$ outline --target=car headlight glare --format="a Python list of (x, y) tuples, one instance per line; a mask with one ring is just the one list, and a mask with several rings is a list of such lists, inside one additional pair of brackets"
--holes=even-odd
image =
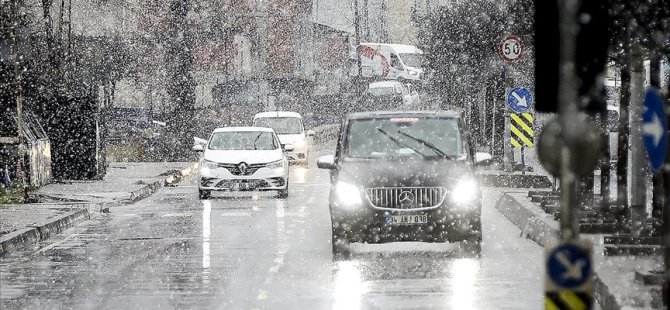
[(418, 76), (419, 74), (417, 71), (409, 70), (409, 74), (413, 76)]
[(347, 207), (351, 207), (361, 205), (363, 201), (359, 190), (356, 186), (349, 183), (343, 182), (338, 182), (335, 186), (335, 193), (339, 202), (340, 202), (341, 206)]
[(452, 189), (451, 194), (451, 200), (457, 204), (461, 205), (470, 203), (475, 201), (478, 196), (478, 186), (477, 182), (473, 179), (466, 179), (458, 182), (456, 186)]
[(208, 161), (207, 160), (203, 160), (200, 165), (200, 172), (201, 176), (205, 176), (206, 177), (211, 175), (212, 174), (212, 170), (218, 167), (217, 163)]
[(282, 168), (284, 167), (284, 163), (283, 160), (278, 160), (280, 161), (272, 162), (266, 165), (266, 168), (273, 169)]

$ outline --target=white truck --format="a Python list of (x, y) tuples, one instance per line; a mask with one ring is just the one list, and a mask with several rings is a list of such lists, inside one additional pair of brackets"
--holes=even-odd
[(378, 43), (360, 43), (356, 50), (359, 55), (361, 60), (361, 73), (362, 77), (375, 77), (387, 79), (408, 80), (421, 80), (423, 75), (422, 62), (423, 51), (412, 45)]

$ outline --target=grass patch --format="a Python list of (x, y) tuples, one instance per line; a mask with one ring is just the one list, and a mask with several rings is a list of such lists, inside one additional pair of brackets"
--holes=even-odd
[(0, 188), (0, 204), (16, 204), (24, 202), (24, 195), (21, 183), (14, 182), (10, 187)]

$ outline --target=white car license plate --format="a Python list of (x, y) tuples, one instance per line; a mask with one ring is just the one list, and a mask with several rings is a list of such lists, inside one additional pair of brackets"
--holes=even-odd
[(386, 220), (386, 224), (397, 225), (408, 225), (423, 224), (427, 224), (427, 215), (387, 215)]

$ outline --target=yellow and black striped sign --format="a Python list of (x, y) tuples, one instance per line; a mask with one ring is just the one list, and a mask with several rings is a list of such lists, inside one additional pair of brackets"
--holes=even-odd
[(561, 291), (557, 292), (546, 292), (545, 299), (545, 310), (587, 310), (592, 309), (593, 302), (593, 298), (592, 294), (585, 292)]
[(515, 148), (521, 148), (522, 146), (529, 147), (534, 147), (534, 137), (535, 135), (533, 126), (534, 120), (534, 116), (530, 113), (524, 113), (518, 114), (514, 113), (510, 113), (511, 142), (511, 145)]

